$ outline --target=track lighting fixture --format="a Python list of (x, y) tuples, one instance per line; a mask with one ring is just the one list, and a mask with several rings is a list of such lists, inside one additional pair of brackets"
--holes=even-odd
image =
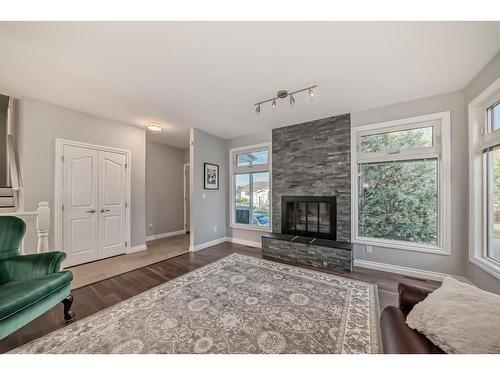
[(276, 96), (272, 98), (268, 99), (255, 103), (255, 111), (258, 115), (261, 111), (261, 104), (268, 103), (266, 102), (271, 102), (272, 109), (275, 110), (277, 106), (276, 99), (283, 99), (289, 96), (290, 105), (294, 105), (296, 101), (294, 95), (298, 93), (307, 91), (311, 98), (315, 94), (313, 90), (317, 87), (315, 84), (314, 86), (310, 86), (302, 89), (289, 92), (286, 90), (279, 90)]

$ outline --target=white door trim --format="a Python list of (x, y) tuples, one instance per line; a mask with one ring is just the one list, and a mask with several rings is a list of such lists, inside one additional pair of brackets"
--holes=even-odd
[(64, 139), (60, 138), (56, 138), (55, 143), (55, 165), (54, 206), (54, 223), (55, 245), (56, 250), (63, 250), (62, 234), (63, 220), (62, 210), (63, 178), (63, 148), (67, 145), (88, 148), (100, 151), (105, 151), (123, 154), (126, 156), (126, 199), (127, 203), (126, 212), (126, 237), (127, 245), (124, 250), (124, 252), (130, 251), (131, 247), (131, 167), (131, 152), (127, 150), (81, 142)]
[(184, 163), (183, 166), (183, 204), (184, 220), (184, 224), (183, 228), (185, 232), (187, 229), (187, 223), (186, 219), (187, 215), (187, 211), (186, 200), (187, 194), (189, 194), (190, 193), (186, 191), (186, 168), (189, 167), (190, 164), (188, 163)]

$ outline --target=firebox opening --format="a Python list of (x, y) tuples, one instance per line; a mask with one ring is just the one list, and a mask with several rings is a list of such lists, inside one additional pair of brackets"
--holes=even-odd
[(336, 240), (336, 196), (282, 196), (282, 233), (287, 234)]

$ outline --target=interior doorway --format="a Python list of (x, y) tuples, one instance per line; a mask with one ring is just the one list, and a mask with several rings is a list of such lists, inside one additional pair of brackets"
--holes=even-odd
[(64, 251), (67, 255), (64, 267), (85, 263), (126, 253), (130, 246), (130, 173), (128, 167), (130, 160), (130, 152), (106, 147), (65, 140), (56, 139), (56, 190), (55, 219), (56, 248)]
[(184, 164), (183, 176), (184, 206), (184, 226), (186, 233), (190, 232), (190, 164)]

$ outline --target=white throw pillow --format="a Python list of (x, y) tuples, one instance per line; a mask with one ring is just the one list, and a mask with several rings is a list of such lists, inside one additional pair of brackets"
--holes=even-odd
[(419, 331), (437, 346), (447, 353), (500, 353), (500, 295), (487, 292), (476, 287), (459, 281), (448, 276), (443, 282), (441, 287), (433, 292), (424, 300), (415, 305), (407, 317), (406, 322), (408, 326)]

